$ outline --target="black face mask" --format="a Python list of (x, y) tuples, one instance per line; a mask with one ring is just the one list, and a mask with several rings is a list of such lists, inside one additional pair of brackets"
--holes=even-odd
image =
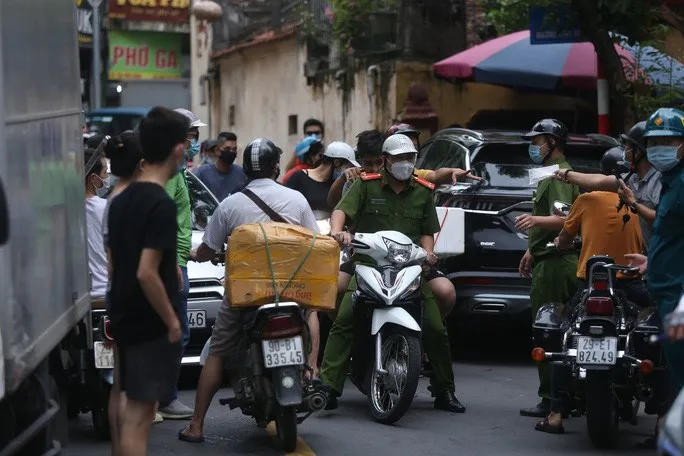
[(225, 150), (220, 152), (220, 156), (219, 157), (224, 163), (231, 166), (236, 158), (238, 152), (230, 150)]

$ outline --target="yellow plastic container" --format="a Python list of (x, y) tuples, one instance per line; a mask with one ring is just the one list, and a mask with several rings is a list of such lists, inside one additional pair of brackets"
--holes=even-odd
[[(274, 275), (281, 302), (294, 301), (306, 308), (328, 311), (335, 309), (339, 266), (339, 246), (333, 238), (317, 234), (315, 241), (311, 230), (295, 225), (280, 223), (244, 224), (234, 230), (228, 240), (228, 247), (226, 255), (226, 292), (233, 307), (252, 307), (274, 302), (275, 296), (271, 271), (267, 254), (265, 233), (267, 238)], [(296, 269), (305, 257), (306, 259), (299, 270), (295, 273)], [(312, 241), (314, 245), (307, 257)]]

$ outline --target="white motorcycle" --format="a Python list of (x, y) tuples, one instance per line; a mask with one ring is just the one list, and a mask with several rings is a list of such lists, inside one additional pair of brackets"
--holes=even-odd
[(422, 360), (421, 331), (424, 298), (421, 291), (423, 263), (427, 256), (426, 251), (412, 242), (406, 235), (396, 231), (380, 231), (376, 233), (356, 233), (352, 242), (355, 253), (365, 255), (375, 260), (377, 267), (356, 264), (355, 275), (357, 289), (353, 295), (355, 337), (352, 350), (351, 380), (368, 399), (369, 408), (375, 421), (387, 424), (394, 423), (402, 417), (412, 403), (419, 381)]

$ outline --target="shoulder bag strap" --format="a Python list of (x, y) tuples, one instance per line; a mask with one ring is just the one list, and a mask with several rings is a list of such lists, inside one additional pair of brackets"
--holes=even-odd
[(286, 223), (290, 223), (277, 213), (252, 191), (248, 189), (243, 189), (242, 192), (244, 194), (249, 198), (267, 215), (275, 222)]

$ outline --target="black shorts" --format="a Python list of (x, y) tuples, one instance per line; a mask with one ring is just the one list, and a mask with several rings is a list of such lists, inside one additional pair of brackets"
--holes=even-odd
[[(446, 275), (437, 269), (433, 264), (424, 274), (424, 279), (428, 282), (434, 279), (441, 277), (446, 277)], [(341, 264), (339, 270), (350, 275), (354, 275), (354, 262), (351, 260), (345, 262)]]
[(132, 345), (118, 346), (119, 358), (119, 374), (121, 385), (121, 391), (126, 393), (127, 397), (142, 402), (154, 402), (158, 401), (162, 404), (170, 403), (174, 398), (175, 390), (181, 362), (182, 350), (180, 342), (173, 344), (169, 342), (167, 336), (153, 340)]

